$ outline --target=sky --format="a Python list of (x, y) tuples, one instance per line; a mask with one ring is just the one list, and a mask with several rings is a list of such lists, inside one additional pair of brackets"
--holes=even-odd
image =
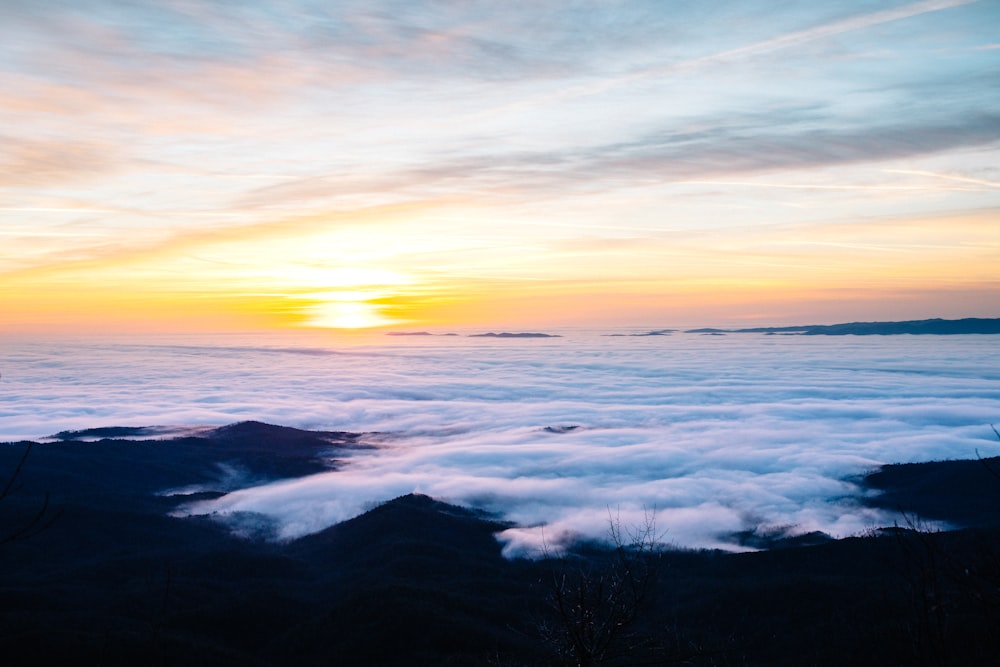
[(0, 0), (0, 333), (220, 331), (478, 326), (753, 325), (1000, 315), (1000, 1), (964, 0), (811, 2), (537, 1), (198, 2), (191, 0)]

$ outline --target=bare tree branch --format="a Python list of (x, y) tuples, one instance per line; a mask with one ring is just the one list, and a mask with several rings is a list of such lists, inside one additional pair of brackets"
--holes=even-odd
[[(46, 492), (41, 506), (22, 526), (13, 530), (7, 534), (0, 536), (0, 545), (28, 538), (50, 527), (60, 516), (62, 512), (49, 513), (49, 507), (50, 501), (49, 494)], [(13, 472), (0, 491), (0, 502), (4, 501), (21, 487), (16, 484), (19, 479), (33, 447), (34, 443), (28, 443)]]

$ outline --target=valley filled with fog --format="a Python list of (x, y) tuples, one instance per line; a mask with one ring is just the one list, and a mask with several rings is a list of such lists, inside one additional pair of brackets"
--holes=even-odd
[(353, 517), (386, 500), (412, 492), (492, 512), (518, 526), (498, 534), (507, 556), (531, 556), (580, 536), (602, 537), (611, 513), (625, 523), (638, 523), (652, 509), (666, 541), (677, 546), (739, 548), (733, 535), (750, 529), (793, 535), (817, 530), (839, 538), (893, 522), (892, 517), (860, 502), (863, 490), (851, 480), (882, 464), (997, 455), (1000, 445), (989, 424), (1000, 422), (1000, 353), (992, 336), (801, 337), (756, 334), (611, 336), (619, 332), (566, 330), (551, 338), (442, 336), (372, 337), (366, 339), (177, 337), (139, 344), (78, 341), (11, 341), (6, 343), (0, 400), (0, 441), (39, 440), (61, 431), (106, 426), (166, 426), (165, 435), (189, 428), (255, 420), (301, 428), (358, 432), (371, 448), (354, 451), (333, 471), (292, 479), (241, 478), (239, 469), (221, 472), (215, 489), (227, 495), (186, 505), (182, 514), (257, 517), (261, 529), (281, 538), (299, 537)]

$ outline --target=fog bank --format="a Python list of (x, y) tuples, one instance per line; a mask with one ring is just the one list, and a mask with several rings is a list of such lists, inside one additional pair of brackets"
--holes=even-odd
[(356, 453), (340, 471), (237, 490), (189, 511), (254, 518), (288, 538), (316, 531), (400, 494), (416, 492), (497, 512), (520, 526), (501, 535), (509, 555), (530, 555), (572, 536), (604, 536), (610, 513), (625, 523), (639, 523), (652, 508), (666, 540), (679, 545), (734, 548), (732, 533), (757, 527), (845, 536), (893, 519), (858, 506), (858, 490), (848, 479), (883, 463), (993, 455), (1000, 449), (989, 423), (1000, 423), (1000, 356), (993, 337), (794, 338), (761, 335), (621, 337), (562, 331), (562, 338), (523, 340), (414, 337), (377, 345), (345, 347), (249, 341), (226, 345), (191, 340), (154, 345), (20, 344), (8, 346), (0, 391), (0, 440), (35, 439), (63, 430), (112, 425), (217, 425), (248, 419), (304, 428), (366, 432), (378, 449)]

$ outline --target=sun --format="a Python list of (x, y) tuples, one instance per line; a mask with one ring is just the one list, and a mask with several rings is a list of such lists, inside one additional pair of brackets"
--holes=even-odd
[(375, 302), (391, 296), (384, 290), (342, 290), (340, 291), (312, 293), (306, 296), (313, 302), (301, 309), (306, 316), (305, 326), (319, 328), (352, 329), (372, 328), (397, 324), (400, 320), (384, 314), (384, 304)]
[(399, 290), (413, 283), (413, 277), (384, 269), (349, 267), (339, 267), (325, 270), (314, 267), (304, 267), (293, 274), (299, 284), (314, 288), (292, 297), (301, 304), (296, 309), (303, 316), (299, 326), (324, 329), (367, 329), (398, 324), (403, 321), (386, 312), (393, 307), (389, 303), (399, 296)]

